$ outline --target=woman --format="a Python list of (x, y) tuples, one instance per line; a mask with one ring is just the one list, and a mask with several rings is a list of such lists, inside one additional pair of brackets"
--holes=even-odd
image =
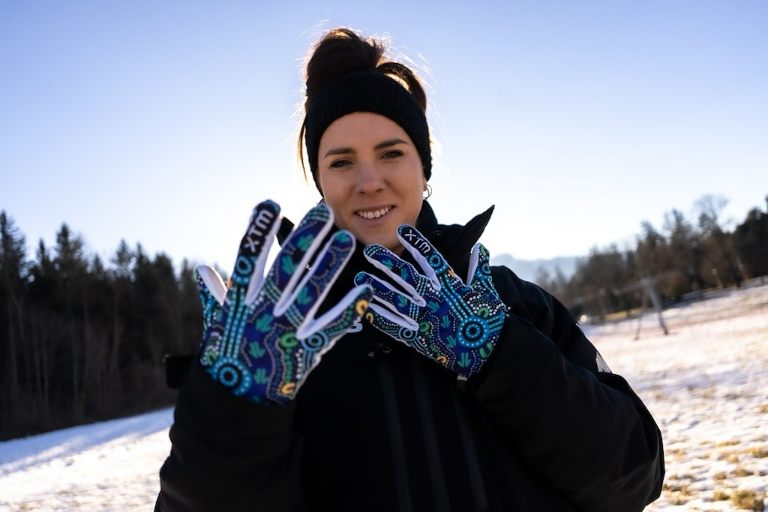
[[(279, 222), (279, 206), (269, 201), (257, 206), (241, 246), (229, 291), (209, 267), (198, 269), (206, 325), (200, 352), (189, 366), (180, 389), (171, 436), (173, 450), (161, 470), (160, 510), (641, 510), (660, 495), (664, 469), (661, 435), (649, 412), (623, 378), (613, 374), (563, 305), (535, 285), (520, 280), (508, 268), (488, 266), (488, 250), (476, 243), (491, 215), (491, 209), (463, 225), (440, 225), (423, 195), (432, 171), (424, 91), (410, 68), (383, 59), (383, 45), (341, 28), (328, 33), (316, 47), (307, 67), (307, 98), (299, 148), (305, 145), (310, 171), (323, 199), (286, 239), (291, 223)], [(262, 277), (266, 252), (275, 232), (284, 245), (266, 278)]]

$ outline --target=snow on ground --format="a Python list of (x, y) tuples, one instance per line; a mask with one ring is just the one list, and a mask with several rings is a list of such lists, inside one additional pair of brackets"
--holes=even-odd
[(170, 450), (168, 430), (172, 422), (172, 408), (135, 417), (76, 427), (23, 439), (0, 443), (0, 510), (16, 511), (79, 510), (152, 510), (159, 487), (157, 473)]
[[(663, 314), (671, 333), (665, 337), (652, 315), (585, 328), (612, 370), (625, 376), (652, 412), (661, 428), (665, 443), (667, 476), (662, 497), (645, 511), (764, 509), (768, 487), (768, 286), (754, 286), (743, 290), (722, 292), (706, 300), (671, 308)], [(68, 429), (28, 438), (0, 443), (0, 510), (152, 510), (158, 490), (158, 470), (171, 448), (167, 433), (173, 417), (170, 409), (139, 416)], [(640, 321), (639, 339), (634, 339)]]
[[(654, 315), (593, 327), (587, 333), (612, 369), (626, 378), (647, 405), (660, 427), (665, 445), (666, 475), (663, 496), (645, 510), (738, 510), (740, 506), (749, 510), (764, 510), (768, 479), (768, 285), (721, 293), (705, 301), (692, 303), (664, 311), (664, 318), (670, 333), (665, 336)], [(640, 323), (639, 339), (634, 340)]]

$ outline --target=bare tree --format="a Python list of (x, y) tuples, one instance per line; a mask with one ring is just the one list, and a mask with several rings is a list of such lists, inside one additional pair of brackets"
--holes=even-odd
[(721, 195), (706, 194), (695, 202), (695, 207), (699, 214), (699, 224), (705, 249), (704, 267), (701, 272), (706, 275), (708, 270), (719, 287), (724, 284), (734, 284), (739, 285), (745, 278), (740, 262), (734, 247), (732, 234), (726, 231), (725, 223), (722, 219), (722, 213), (728, 202), (727, 198)]
[(721, 195), (705, 194), (694, 202), (694, 210), (698, 213), (699, 225), (704, 233), (709, 233), (715, 230), (723, 230), (720, 217), (723, 211), (730, 201), (727, 198)]

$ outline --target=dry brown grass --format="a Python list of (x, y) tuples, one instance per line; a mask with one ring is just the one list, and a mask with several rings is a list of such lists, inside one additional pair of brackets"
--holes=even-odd
[(713, 501), (726, 501), (730, 500), (731, 496), (732, 495), (728, 492), (723, 490), (716, 490), (714, 493), (713, 497)]
[(673, 495), (668, 499), (668, 503), (675, 505), (683, 505), (687, 503), (689, 501), (687, 497), (681, 493), (673, 493)]
[(684, 448), (672, 448), (668, 450), (665, 450), (665, 456), (673, 460), (678, 460), (682, 458), (686, 457), (687, 453)]
[(663, 485), (663, 489), (668, 492), (673, 493), (680, 494), (684, 496), (690, 496), (692, 493), (687, 483), (671, 482), (673, 483), (666, 483)]
[(731, 500), (738, 509), (757, 511), (764, 511), (765, 507), (764, 503), (765, 495), (761, 493), (757, 493), (747, 490), (737, 490), (731, 495)]
[(768, 456), (768, 448), (762, 447), (755, 447), (751, 449), (750, 449), (745, 452), (753, 457), (758, 458), (767, 458)]

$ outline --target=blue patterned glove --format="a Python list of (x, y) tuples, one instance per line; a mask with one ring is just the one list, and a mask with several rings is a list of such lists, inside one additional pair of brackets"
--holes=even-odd
[(414, 348), (419, 352), (445, 366), (466, 379), (476, 375), (491, 353), (500, 336), (507, 309), (493, 286), (489, 264), (489, 252), (479, 243), (472, 250), (467, 284), (457, 277), (440, 253), (413, 227), (404, 224), (398, 230), (398, 238), (422, 268), (425, 274), (419, 274), (414, 267), (380, 245), (367, 246), (363, 251), (370, 262), (385, 273), (400, 289), (369, 274), (362, 272), (356, 275), (355, 282), (358, 286), (371, 285), (376, 302), (370, 304), (366, 319), (381, 331)]
[[(255, 207), (247, 232), (242, 240), (233, 273), (231, 289), (227, 290), (217, 272), (208, 266), (197, 267), (197, 278), (204, 314), (204, 331), (200, 363), (213, 378), (234, 393), (259, 403), (286, 403), (293, 398), (311, 370), (320, 362), (321, 357), (364, 313), (372, 294), (369, 288), (355, 288), (320, 318), (315, 318), (315, 313), (354, 250), (355, 240), (348, 231), (340, 231), (320, 250), (320, 245), (334, 223), (332, 213), (324, 204), (311, 209), (285, 243), (265, 279), (264, 272), (268, 251), (280, 223), (279, 206), (270, 200)], [(304, 271), (313, 260), (311, 269)]]

